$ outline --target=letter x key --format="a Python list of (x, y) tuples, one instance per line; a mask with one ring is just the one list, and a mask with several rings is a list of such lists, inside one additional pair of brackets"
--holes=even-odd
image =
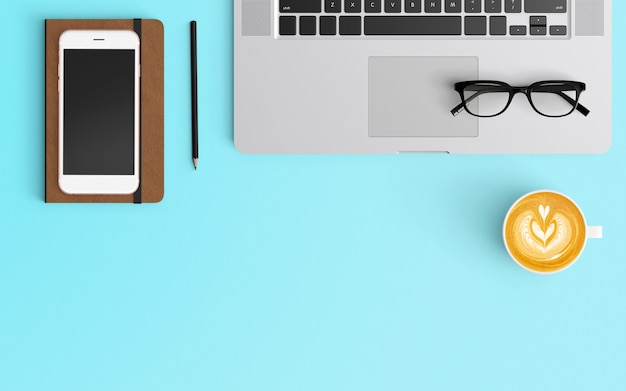
[(345, 12), (348, 13), (360, 13), (361, 11), (361, 0), (345, 0)]

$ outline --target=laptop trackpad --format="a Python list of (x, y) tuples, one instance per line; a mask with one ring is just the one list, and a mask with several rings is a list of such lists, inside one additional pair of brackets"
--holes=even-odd
[(455, 118), (449, 111), (460, 102), (460, 97), (454, 89), (454, 82), (478, 79), (478, 57), (370, 57), (368, 67), (368, 134), (373, 137), (478, 137), (478, 118), (463, 112)]

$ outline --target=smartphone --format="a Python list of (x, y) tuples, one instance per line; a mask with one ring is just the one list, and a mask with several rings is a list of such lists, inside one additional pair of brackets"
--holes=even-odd
[(136, 191), (139, 185), (139, 93), (140, 89), (139, 36), (132, 30), (67, 30), (60, 35), (59, 46), (59, 187), (66, 194), (130, 194)]

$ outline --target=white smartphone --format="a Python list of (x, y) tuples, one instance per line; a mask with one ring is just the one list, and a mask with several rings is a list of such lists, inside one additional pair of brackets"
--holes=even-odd
[(133, 30), (66, 30), (59, 38), (59, 188), (67, 194), (130, 194), (136, 191), (139, 185), (139, 94), (140, 88), (139, 37)]

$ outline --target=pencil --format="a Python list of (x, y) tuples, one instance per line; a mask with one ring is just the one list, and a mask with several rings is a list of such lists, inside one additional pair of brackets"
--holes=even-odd
[(191, 87), (192, 111), (191, 109), (192, 117), (192, 158), (194, 169), (197, 169), (198, 161), (198, 118), (197, 95), (197, 53), (196, 30), (196, 21), (190, 21), (191, 47)]

